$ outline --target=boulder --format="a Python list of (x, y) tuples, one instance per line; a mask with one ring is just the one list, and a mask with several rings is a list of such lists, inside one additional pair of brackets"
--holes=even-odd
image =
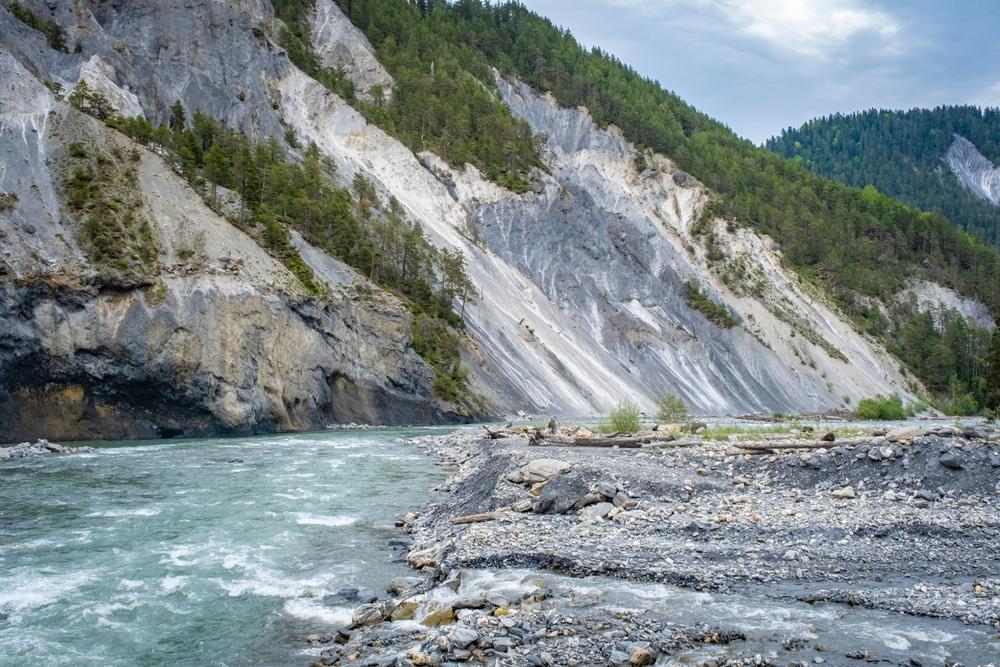
[(595, 484), (595, 491), (602, 496), (609, 499), (614, 498), (618, 491), (618, 487), (613, 483), (605, 481)]
[(601, 502), (583, 508), (580, 512), (580, 516), (583, 520), (592, 521), (601, 519), (608, 515), (609, 512), (614, 509), (614, 505), (609, 502)]
[(832, 492), (832, 497), (839, 499), (852, 499), (856, 498), (856, 494), (853, 486), (846, 486)]
[(420, 582), (420, 579), (415, 577), (397, 577), (392, 580), (388, 588), (388, 592), (394, 595), (399, 596), (412, 588)]
[(525, 482), (535, 483), (544, 481), (556, 475), (568, 472), (572, 468), (571, 464), (561, 460), (544, 458), (532, 460), (521, 468), (522, 476)]
[(351, 628), (359, 628), (380, 623), (387, 618), (386, 607), (382, 604), (365, 604), (353, 610)]
[(651, 651), (647, 647), (639, 646), (634, 649), (629, 659), (629, 663), (630, 667), (644, 667), (654, 663), (655, 659)]
[(438, 564), (439, 555), (436, 550), (432, 548), (412, 551), (407, 555), (407, 562), (413, 569), (421, 569), (425, 567), (436, 567)]
[(460, 649), (464, 649), (476, 642), (479, 638), (479, 634), (474, 629), (463, 626), (457, 626), (448, 635), (448, 641), (451, 646)]
[(462, 609), (480, 609), (486, 606), (487, 602), (485, 596), (467, 596), (458, 598), (451, 604), (452, 608), (457, 610)]
[(911, 441), (924, 435), (925, 433), (924, 429), (914, 426), (906, 426), (893, 429), (886, 433), (885, 437), (889, 442)]
[(453, 609), (450, 607), (444, 607), (428, 614), (421, 619), (420, 623), (427, 627), (438, 627), (452, 623), (456, 621)]
[(947, 468), (955, 470), (959, 470), (963, 468), (962, 457), (957, 452), (949, 451), (941, 455), (938, 460), (941, 465)]
[(531, 500), (526, 498), (516, 501), (510, 508), (515, 512), (523, 513), (531, 510), (533, 504)]
[(552, 514), (561, 514), (570, 510), (583, 496), (587, 495), (590, 489), (590, 482), (581, 472), (570, 472), (570, 473), (558, 475), (550, 479), (540, 493), (532, 508), (535, 513)]
[(673, 182), (678, 186), (684, 188), (697, 186), (697, 181), (689, 174), (682, 170), (679, 170), (672, 175)]
[(613, 499), (613, 503), (615, 506), (624, 510), (630, 510), (635, 508), (638, 502), (623, 492), (618, 492)]
[(390, 617), (392, 621), (412, 620), (419, 608), (419, 603), (412, 600), (406, 600), (397, 605), (391, 614)]

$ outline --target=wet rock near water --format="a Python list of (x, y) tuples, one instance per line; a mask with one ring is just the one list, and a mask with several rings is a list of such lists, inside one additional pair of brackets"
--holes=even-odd
[(0, 447), (0, 461), (4, 461), (43, 456), (90, 452), (95, 451), (93, 447), (67, 447), (44, 439), (40, 439), (35, 442), (24, 442), (8, 447)]

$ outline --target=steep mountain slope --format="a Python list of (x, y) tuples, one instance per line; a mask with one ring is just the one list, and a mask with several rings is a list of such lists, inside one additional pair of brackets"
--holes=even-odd
[(939, 213), (989, 244), (1000, 247), (1000, 172), (994, 166), (1000, 159), (1000, 110), (971, 107), (940, 107), (932, 110), (888, 111), (875, 109), (848, 115), (834, 115), (814, 120), (797, 129), (790, 128), (768, 141), (767, 147), (818, 174), (836, 179), (856, 187), (874, 186), (880, 191), (922, 209)]
[[(680, 393), (697, 412), (808, 411), (841, 407), (867, 395), (921, 390), (876, 339), (860, 332), (823, 289), (790, 270), (784, 248), (752, 228), (735, 226), (715, 213), (712, 191), (665, 156), (635, 147), (621, 129), (600, 126), (586, 109), (564, 108), (552, 97), (495, 72), (482, 84), (492, 97), (488, 112), (512, 138), (504, 150), (523, 150), (518, 127), (530, 127), (538, 154), (514, 162), (538, 167), (488, 173), (407, 146), (384, 117), (376, 126), (364, 116), (377, 113), (377, 95), (348, 101), (291, 63), (275, 42), (283, 32), (267, 2), (197, 0), (183, 5), (139, 0), (127, 4), (75, 1), (52, 10), (43, 2), (22, 3), (64, 27), (71, 54), (52, 49), (44, 36), (0, 9), (0, 63), (4, 68), (0, 93), (0, 186), (8, 203), (0, 209), (5, 242), (0, 345), (0, 438), (26, 437), (32, 424), (54, 437), (143, 435), (309, 428), (335, 421), (422, 422), (455, 419), (470, 409), (435, 396), (435, 369), (417, 354), (411, 304), (389, 295), (318, 246), (292, 232), (292, 245), (320, 286), (312, 290), (258, 234), (220, 216), (201, 200), (216, 186), (194, 188), (174, 173), (188, 158), (157, 148), (167, 161), (73, 109), (42, 85), (69, 91), (83, 78), (121, 112), (168, 123), (175, 102), (202, 111), (248, 134), (302, 159), (302, 146), (313, 144), (341, 183), (372, 187), (367, 197), (417, 224), (432, 243), (463, 258), (475, 295), (454, 302), (471, 391), (483, 396), (482, 410), (496, 414), (521, 410), (580, 414), (600, 412), (626, 398), (648, 407), (662, 393)], [(345, 71), (333, 77), (314, 71), (328, 86), (349, 75), (356, 91), (382, 92), (398, 105), (414, 81), (398, 80), (331, 1), (317, 0), (308, 13), (309, 53)], [(121, 228), (127, 253), (112, 254), (122, 265), (106, 266), (88, 223), (74, 214), (72, 160), (90, 160), (95, 169), (119, 168), (133, 186), (119, 196), (135, 212)]]

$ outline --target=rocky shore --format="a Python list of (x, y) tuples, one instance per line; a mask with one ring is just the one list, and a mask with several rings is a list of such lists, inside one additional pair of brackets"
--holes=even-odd
[(421, 515), (405, 516), (407, 561), (421, 576), (392, 582), (387, 595), (356, 607), (352, 626), (330, 636), (310, 638), (319, 648), (319, 664), (440, 665), (459, 663), (520, 665), (775, 664), (859, 664), (878, 660), (893, 664), (930, 664), (917, 647), (848, 637), (825, 642), (822, 629), (808, 625), (801, 633), (784, 628), (751, 643), (741, 619), (720, 624), (642, 607), (635, 599), (588, 598), (596, 580), (676, 587), (725, 600), (754, 600), (798, 610), (834, 608), (833, 614), (869, 614), (879, 622), (947, 624), (949, 638), (965, 627), (979, 633), (968, 653), (953, 660), (949, 644), (937, 664), (993, 664), (1000, 652), (1000, 434), (986, 425), (962, 429), (940, 423), (928, 428), (908, 427), (840, 440), (803, 430), (752, 441), (657, 436), (623, 439), (621, 447), (559, 446), (559, 440), (579, 444), (580, 429), (556, 431), (548, 439), (522, 429), (488, 434), (468, 430), (418, 443), (455, 469), (442, 498)]
[(0, 447), (0, 461), (58, 454), (65, 454), (96, 451), (91, 447), (69, 447), (50, 442), (45, 439), (40, 439), (35, 442), (24, 442), (8, 447)]

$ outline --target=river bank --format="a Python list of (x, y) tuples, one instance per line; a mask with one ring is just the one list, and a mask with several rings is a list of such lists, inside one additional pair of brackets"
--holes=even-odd
[[(530, 433), (507, 431), (498, 440), (470, 430), (418, 443), (454, 469), (441, 499), (420, 516), (406, 516), (405, 527), (413, 540), (407, 561), (422, 577), (392, 582), (392, 597), (355, 608), (352, 629), (313, 639), (320, 647), (321, 664), (421, 665), (460, 662), (511, 664), (857, 664), (863, 660), (886, 660), (893, 664), (991, 664), (1000, 653), (1000, 510), (1000, 435), (983, 425), (964, 430), (940, 423), (830, 443), (806, 432), (745, 443), (694, 438), (652, 439), (633, 448), (532, 446)], [(693, 593), (738, 612), (700, 615), (656, 607), (655, 600)], [(634, 582), (629, 603), (608, 593), (624, 582)], [(761, 623), (757, 610), (775, 610), (775, 618)]]

